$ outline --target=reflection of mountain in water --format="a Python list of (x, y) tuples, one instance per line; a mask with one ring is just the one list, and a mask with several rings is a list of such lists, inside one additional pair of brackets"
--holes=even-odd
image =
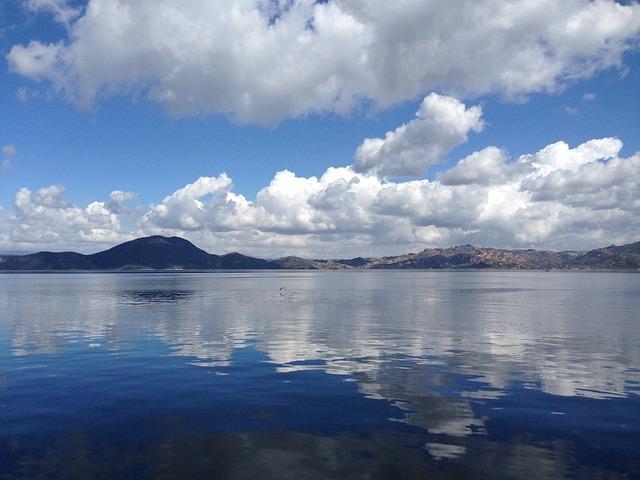
[(127, 290), (116, 293), (123, 303), (130, 303), (136, 305), (145, 305), (159, 303), (167, 303), (188, 302), (196, 294), (196, 290)]

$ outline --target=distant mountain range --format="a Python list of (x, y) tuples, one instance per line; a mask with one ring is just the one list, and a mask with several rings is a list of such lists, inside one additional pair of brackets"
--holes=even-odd
[(42, 252), (25, 255), (0, 255), (0, 270), (29, 270), (36, 271), (59, 270), (115, 270), (168, 269), (182, 270), (195, 269), (421, 269), (488, 269), (533, 270), (567, 269), (580, 270), (640, 270), (640, 242), (619, 246), (613, 246), (587, 251), (567, 251), (563, 252), (485, 248), (468, 245), (446, 248), (426, 249), (418, 253), (387, 257), (326, 260), (316, 260), (297, 257), (286, 257), (274, 260), (267, 260), (246, 256), (235, 252), (224, 255), (209, 254), (183, 238), (175, 237), (152, 236), (132, 240), (95, 254), (85, 255), (73, 252)]

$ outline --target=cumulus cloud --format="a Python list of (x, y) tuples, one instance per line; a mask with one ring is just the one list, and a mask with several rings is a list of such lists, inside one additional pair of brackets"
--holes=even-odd
[[(567, 168), (554, 168), (550, 171), (542, 166), (538, 167), (546, 174), (528, 176), (522, 182), (521, 187), (524, 191), (531, 192), (533, 201), (555, 201), (574, 207), (588, 208), (592, 210), (614, 210), (636, 212), (640, 206), (638, 192), (637, 179), (640, 172), (640, 156), (636, 155), (624, 160), (617, 156), (623, 144), (617, 139), (604, 139), (588, 142), (573, 150), (567, 150), (566, 144), (559, 142), (560, 150), (571, 153), (573, 163)], [(583, 156), (592, 160), (582, 162), (574, 160), (576, 151), (581, 151)], [(548, 151), (540, 151), (541, 156), (546, 157)], [(552, 147), (557, 150), (557, 143), (545, 149)], [(600, 147), (594, 149), (594, 144)]]
[(215, 220), (219, 219), (223, 221), (236, 213), (233, 202), (229, 200), (229, 193), (233, 185), (227, 174), (223, 173), (217, 177), (202, 177), (165, 197), (161, 203), (151, 205), (150, 211), (145, 216), (146, 221), (163, 228), (176, 229), (187, 231), (208, 228), (214, 230), (219, 229), (220, 225)]
[(117, 214), (125, 212), (127, 209), (127, 203), (137, 198), (137, 194), (133, 192), (122, 191), (120, 190), (115, 190), (110, 193), (109, 197), (109, 201), (106, 205), (106, 208), (111, 212)]
[(6, 145), (1, 148), (2, 156), (2, 160), (0, 163), (0, 171), (4, 171), (9, 170), (13, 167), (13, 160), (17, 152), (16, 146), (12, 145)]
[(123, 208), (124, 202), (133, 202), (134, 194), (118, 191), (112, 192), (108, 201), (95, 201), (83, 208), (64, 201), (62, 188), (56, 185), (32, 191), (24, 188), (17, 193), (13, 212), (5, 222), (0, 235), (7, 247), (79, 245), (82, 250), (92, 250), (140, 235), (161, 234), (186, 236), (208, 250), (221, 253), (236, 250), (251, 254), (272, 257), (287, 254), (315, 256), (381, 255), (421, 249), (427, 246), (467, 243), (504, 247), (530, 247), (563, 249), (590, 248), (612, 243), (636, 242), (640, 237), (640, 153), (624, 158), (619, 155), (623, 143), (615, 137), (591, 140), (572, 148), (564, 142), (553, 143), (534, 153), (512, 158), (496, 147), (487, 147), (464, 158), (434, 180), (390, 181), (369, 173), (358, 172), (352, 167), (331, 167), (319, 177), (301, 177), (287, 170), (281, 171), (251, 200), (233, 191), (233, 181), (225, 174), (199, 178), (146, 208)]
[(513, 164), (507, 164), (507, 157), (504, 151), (496, 147), (491, 146), (479, 151), (474, 152), (458, 162), (453, 168), (447, 171), (440, 173), (438, 177), (441, 183), (445, 185), (462, 185), (475, 184), (482, 185), (499, 184), (505, 182), (513, 169)]
[(582, 165), (587, 164), (600, 159), (605, 160), (615, 157), (620, 151), (623, 145), (621, 140), (614, 138), (605, 138), (587, 141), (572, 150), (564, 141), (557, 142), (544, 148), (533, 155), (529, 155), (521, 157), (521, 162), (530, 163), (546, 173), (556, 170), (564, 170), (572, 172), (576, 172)]
[[(54, 185), (33, 191), (23, 187), (16, 195), (13, 212), (1, 211), (0, 243), (17, 248), (34, 246), (92, 249), (146, 234), (184, 235), (211, 251), (224, 252), (235, 250), (268, 257), (289, 254), (312, 256), (380, 255), (420, 249), (426, 246), (472, 243), (502, 247), (587, 248), (604, 244), (636, 241), (640, 236), (640, 153), (627, 158), (621, 157), (622, 141), (617, 138), (593, 139), (573, 147), (560, 140), (533, 153), (512, 158), (503, 150), (492, 145), (467, 155), (450, 168), (439, 172), (435, 180), (423, 179), (400, 181), (392, 177), (419, 173), (466, 139), (468, 132), (483, 128), (480, 107), (467, 107), (455, 98), (431, 94), (424, 99), (414, 119), (378, 139), (366, 139), (355, 153), (356, 165), (328, 168), (321, 176), (301, 177), (288, 170), (278, 171), (253, 200), (235, 192), (232, 180), (226, 173), (201, 177), (146, 207), (135, 203), (136, 194), (114, 189), (105, 201), (94, 201), (83, 207), (66, 202), (62, 186)], [(4, 155), (15, 156), (15, 147), (8, 145), (2, 149)]]
[(400, 6), (381, 0), (348, 0), (274, 2), (265, 0), (190, 0), (182, 3), (171, 0), (90, 0), (82, 11), (63, 0), (28, 0), (28, 8), (48, 11), (67, 28), (67, 37), (50, 43), (36, 39), (12, 47), (6, 59), (13, 72), (37, 81), (45, 81), (56, 92), (80, 106), (90, 108), (96, 99), (123, 93), (143, 93), (176, 115), (224, 114), (239, 122), (275, 123), (283, 119), (317, 113), (347, 114), (365, 98), (381, 108), (414, 98), (432, 89), (467, 96), (495, 93), (516, 100), (531, 92), (557, 91), (567, 83), (622, 64), (623, 54), (637, 42), (640, 29), (640, 5), (604, 0), (553, 0), (504, 2), (497, 0), (447, 2), (408, 0)]
[(75, 247), (94, 243), (103, 244), (118, 241), (127, 237), (121, 230), (120, 222), (117, 215), (109, 210), (105, 202), (93, 201), (83, 208), (65, 201), (63, 197), (64, 189), (58, 185), (53, 185), (33, 191), (27, 188), (21, 188), (16, 194), (13, 213), (8, 220), (8, 230), (6, 234), (10, 242), (17, 247), (25, 246), (48, 247)]
[(413, 120), (387, 133), (384, 138), (366, 138), (355, 153), (355, 167), (357, 171), (374, 173), (384, 177), (415, 176), (422, 174), (427, 166), (437, 163), (453, 148), (467, 141), (467, 136), (470, 131), (478, 132), (483, 128), (482, 111), (478, 106), (468, 108), (456, 98), (430, 93), (422, 102)]

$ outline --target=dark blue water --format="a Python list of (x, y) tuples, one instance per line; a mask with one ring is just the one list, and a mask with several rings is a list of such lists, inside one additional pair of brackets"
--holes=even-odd
[(640, 275), (618, 273), (444, 272), (277, 272), (0, 275), (0, 478), (275, 478), (640, 478)]

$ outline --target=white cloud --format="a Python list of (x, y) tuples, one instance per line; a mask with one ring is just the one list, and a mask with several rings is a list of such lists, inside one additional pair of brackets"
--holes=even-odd
[(91, 107), (96, 99), (120, 93), (144, 93), (152, 100), (165, 105), (174, 115), (225, 114), (240, 122), (274, 123), (286, 118), (317, 113), (348, 113), (364, 98), (383, 108), (435, 89), (466, 96), (497, 92), (507, 98), (519, 98), (531, 92), (556, 91), (566, 83), (621, 64), (624, 52), (637, 42), (640, 26), (640, 4), (625, 5), (609, 0), (552, 0), (504, 2), (497, 0), (446, 2), (409, 0), (397, 5), (381, 0), (336, 0), (320, 3), (307, 0), (276, 2), (249, 0), (191, 0), (183, 3), (170, 0), (90, 0), (82, 12), (61, 0), (31, 0), (26, 4), (34, 9), (46, 9), (68, 27), (68, 38), (48, 44), (35, 39), (25, 45), (14, 45), (7, 57), (11, 70), (26, 77), (49, 82), (53, 90), (82, 107)]
[(637, 185), (638, 174), (640, 173), (640, 156), (636, 155), (627, 159), (613, 158), (606, 162), (601, 158), (581, 165), (575, 171), (563, 170), (554, 170), (546, 175), (532, 176), (522, 181), (522, 189), (532, 193), (532, 199), (538, 201), (558, 201), (574, 207), (585, 207), (594, 210), (603, 210), (614, 209), (625, 211), (637, 212), (640, 205), (640, 191)]
[(161, 203), (151, 205), (150, 211), (146, 215), (145, 220), (150, 223), (162, 228), (177, 229), (184, 231), (197, 230), (208, 228), (215, 230), (220, 226), (217, 220), (223, 221), (227, 218), (233, 217), (236, 213), (233, 202), (228, 201), (228, 194), (233, 186), (231, 179), (223, 172), (219, 177), (201, 177), (194, 182), (183, 187), (172, 194), (165, 197)]
[(550, 145), (544, 148), (532, 156), (530, 155), (522, 157), (521, 161), (531, 163), (546, 173), (555, 170), (567, 170), (572, 172), (576, 172), (580, 166), (600, 159), (605, 160), (612, 158), (618, 155), (623, 145), (619, 139), (615, 138), (605, 138), (587, 141), (572, 150), (565, 142), (561, 141)]
[(17, 151), (14, 145), (6, 145), (2, 147), (2, 153), (7, 156), (14, 156), (17, 152)]
[(110, 193), (109, 197), (109, 201), (106, 205), (107, 209), (111, 212), (117, 214), (122, 213), (127, 211), (127, 203), (137, 198), (137, 194), (133, 192), (128, 192), (119, 190), (115, 190)]
[(387, 132), (384, 138), (366, 138), (358, 148), (355, 155), (356, 162), (355, 169), (361, 172), (371, 172), (384, 177), (407, 176), (416, 176), (424, 173), (427, 166), (437, 163), (453, 148), (467, 141), (467, 136), (470, 131), (478, 132), (483, 128), (482, 111), (478, 106), (468, 108), (456, 98), (430, 93), (422, 102), (416, 114), (416, 118), (392, 131)]
[(114, 190), (108, 202), (96, 201), (82, 208), (64, 201), (62, 188), (56, 185), (34, 191), (24, 188), (17, 192), (13, 215), (5, 222), (7, 230), (0, 233), (6, 247), (53, 246), (93, 251), (119, 241), (146, 234), (184, 235), (210, 251), (221, 253), (236, 250), (251, 254), (272, 257), (287, 254), (314, 256), (343, 256), (392, 254), (437, 245), (472, 243), (501, 247), (528, 247), (565, 249), (590, 248), (612, 243), (638, 241), (640, 230), (640, 153), (624, 159), (618, 155), (622, 144), (617, 138), (606, 138), (586, 142), (572, 149), (562, 142), (547, 146), (536, 153), (509, 160), (504, 152), (494, 147), (488, 147), (470, 155), (435, 180), (386, 181), (374, 175), (358, 173), (352, 167), (330, 168), (320, 177), (299, 177), (289, 171), (280, 171), (251, 201), (234, 192), (231, 179), (225, 174), (214, 177), (201, 177), (147, 208), (122, 208), (123, 202), (133, 202), (133, 194)]
[(569, 115), (577, 115), (581, 112), (580, 111), (577, 107), (567, 106), (569, 105), (564, 105), (561, 109), (563, 112)]
[(64, 74), (58, 71), (61, 61), (59, 54), (63, 51), (64, 47), (61, 42), (54, 44), (44, 44), (39, 41), (31, 41), (26, 47), (19, 45), (13, 47), (9, 55), (9, 60), (11, 68), (20, 74), (35, 80), (41, 80), (45, 79), (50, 80), (55, 83), (63, 80)]
[(35, 191), (25, 188), (20, 189), (16, 194), (13, 213), (8, 222), (8, 237), (11, 243), (17, 247), (30, 246), (47, 248), (52, 247), (82, 247), (92, 243), (103, 244), (117, 242), (128, 237), (121, 231), (119, 217), (107, 208), (105, 202), (95, 201), (82, 208), (67, 202), (63, 198), (64, 189), (58, 185), (52, 185)]
[(509, 177), (514, 168), (514, 164), (507, 164), (507, 157), (505, 152), (496, 147), (488, 147), (482, 150), (474, 152), (458, 162), (456, 166), (447, 171), (440, 173), (438, 178), (443, 185), (462, 185), (475, 184), (482, 185), (499, 184), (505, 182)]
[[(149, 234), (184, 235), (210, 251), (225, 252), (236, 250), (263, 256), (294, 254), (309, 256), (336, 256), (392, 254), (437, 245), (468, 243), (501, 247), (526, 247), (568, 249), (597, 247), (604, 244), (634, 242), (640, 237), (640, 153), (627, 158), (620, 157), (622, 142), (616, 138), (592, 139), (573, 148), (561, 140), (533, 153), (510, 159), (505, 151), (493, 146), (471, 153), (452, 167), (439, 173), (435, 180), (393, 181), (388, 176), (414, 172), (437, 160), (455, 144), (465, 140), (468, 131), (482, 127), (480, 108), (466, 106), (452, 97), (427, 95), (415, 119), (387, 134), (368, 165), (330, 167), (321, 176), (301, 177), (286, 169), (278, 172), (253, 200), (233, 191), (233, 182), (226, 173), (199, 178), (147, 207), (135, 203), (136, 194), (115, 189), (105, 201), (94, 201), (83, 207), (64, 201), (62, 187), (55, 185), (33, 191), (23, 187), (16, 195), (13, 214), (3, 210), (0, 231), (0, 241), (8, 247), (21, 248), (42, 245), (91, 250), (137, 236)], [(15, 147), (4, 146), (4, 155), (15, 155)], [(356, 159), (361, 159), (363, 146), (359, 147)]]
[[(254, 202), (232, 192), (227, 177), (207, 202), (202, 200), (202, 192), (190, 185), (165, 199), (164, 217), (179, 218), (186, 214), (199, 220), (188, 224), (192, 236), (220, 249), (231, 244), (237, 249), (265, 254), (302, 253), (319, 255), (398, 252), (427, 245), (472, 242), (488, 245), (515, 247), (589, 248), (604, 244), (636, 241), (640, 233), (640, 189), (634, 180), (640, 176), (640, 155), (622, 159), (618, 155), (623, 143), (613, 137), (586, 142), (572, 149), (560, 142), (510, 161), (502, 150), (490, 147), (466, 157), (437, 180), (417, 180), (405, 182), (385, 181), (374, 175), (358, 173), (352, 167), (330, 168), (320, 177), (301, 178), (288, 171), (278, 172), (268, 186), (259, 192)], [(146, 230), (154, 225), (167, 226), (148, 214)], [(212, 177), (208, 182), (220, 182), (220, 177)], [(172, 202), (175, 196), (181, 196), (181, 202)], [(182, 193), (196, 191), (193, 197)], [(198, 215), (191, 214), (196, 204)]]
[(19, 87), (16, 91), (16, 96), (20, 102), (25, 103), (29, 101), (30, 96), (30, 92), (28, 88), (24, 87)]
[(6, 145), (1, 148), (2, 156), (2, 160), (0, 163), (0, 171), (5, 171), (10, 170), (13, 166), (13, 160), (17, 152), (16, 146), (12, 145)]
[(70, 0), (26, 0), (25, 4), (28, 9), (35, 12), (42, 11), (47, 11), (54, 16), (55, 20), (63, 24), (68, 25), (71, 21), (76, 19), (81, 13), (81, 8), (72, 6)]

